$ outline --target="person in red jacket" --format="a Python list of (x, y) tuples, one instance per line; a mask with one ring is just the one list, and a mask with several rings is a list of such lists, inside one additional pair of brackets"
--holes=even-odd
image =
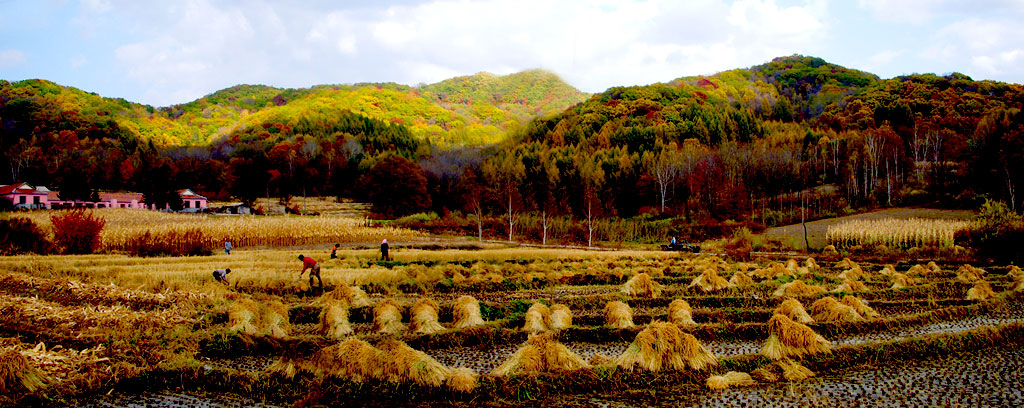
[(309, 276), (309, 283), (311, 291), (313, 287), (313, 281), (314, 275), (319, 283), (319, 288), (322, 293), (323, 289), (323, 284), (320, 275), (320, 264), (314, 259), (310, 257), (304, 257), (301, 253), (298, 257), (299, 260), (303, 262), (303, 268), (301, 272), (299, 277), (300, 279), (307, 269), (310, 269)]

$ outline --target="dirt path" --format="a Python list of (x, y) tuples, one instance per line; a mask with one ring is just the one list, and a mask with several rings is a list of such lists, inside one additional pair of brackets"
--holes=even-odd
[[(807, 228), (808, 240), (811, 248), (820, 249), (826, 245), (825, 237), (828, 227), (849, 220), (858, 219), (875, 220), (889, 218), (906, 219), (913, 218), (962, 220), (971, 218), (976, 212), (968, 210), (950, 210), (923, 208), (894, 208), (847, 216), (806, 222)], [(765, 231), (764, 235), (769, 238), (779, 240), (784, 243), (803, 247), (803, 230), (801, 224), (794, 224), (785, 226), (770, 228)]]

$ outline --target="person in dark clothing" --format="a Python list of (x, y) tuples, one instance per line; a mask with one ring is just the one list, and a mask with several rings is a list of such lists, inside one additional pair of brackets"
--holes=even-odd
[(213, 271), (213, 276), (215, 280), (222, 283), (226, 286), (229, 286), (229, 282), (227, 281), (226, 276), (232, 271), (228, 268), (226, 269), (219, 269)]
[(315, 277), (319, 284), (319, 288), (322, 292), (323, 288), (323, 284), (320, 275), (320, 264), (314, 259), (310, 257), (305, 257), (299, 254), (298, 259), (303, 262), (303, 268), (301, 272), (299, 277), (300, 279), (307, 269), (310, 269), (309, 276), (309, 283), (311, 291), (313, 287), (313, 278)]
[(340, 246), (340, 244), (336, 243), (333, 248), (331, 252), (330, 258), (333, 259), (338, 259), (337, 252)]
[(383, 240), (380, 246), (381, 256), (381, 260), (386, 261), (390, 261), (389, 252), (389, 245), (387, 241), (387, 239), (383, 239)]

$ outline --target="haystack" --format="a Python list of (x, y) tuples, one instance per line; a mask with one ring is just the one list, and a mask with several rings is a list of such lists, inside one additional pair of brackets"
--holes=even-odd
[(680, 327), (687, 328), (697, 325), (692, 316), (692, 310), (688, 302), (682, 299), (675, 299), (670, 304), (668, 308), (668, 318), (669, 322)]
[(607, 303), (604, 312), (606, 324), (607, 327), (621, 329), (634, 327), (635, 326), (632, 319), (632, 312), (630, 308), (626, 303), (619, 301), (612, 301)]
[(726, 375), (709, 377), (706, 383), (708, 388), (718, 390), (726, 389), (733, 386), (751, 386), (756, 384), (749, 374), (742, 372), (730, 371), (725, 374)]
[(332, 338), (342, 338), (354, 332), (349, 321), (349, 306), (347, 302), (332, 299), (325, 302), (319, 316), (318, 334)]
[(927, 265), (926, 266), (931, 273), (938, 273), (942, 271), (941, 267), (936, 263), (933, 261), (929, 261)]
[(781, 369), (783, 377), (788, 381), (801, 381), (814, 376), (814, 374), (811, 370), (790, 359), (786, 358), (776, 362)]
[(795, 280), (793, 281), (782, 285), (773, 293), (773, 297), (805, 297), (817, 295), (817, 294), (826, 292), (826, 289), (820, 286), (814, 285), (808, 285), (801, 280)]
[(607, 356), (599, 353), (595, 353), (589, 361), (589, 364), (594, 367), (601, 366), (614, 366), (615, 364), (614, 360)]
[(978, 280), (972, 288), (967, 291), (967, 300), (986, 300), (991, 298), (995, 296), (995, 293), (992, 289), (989, 283), (983, 280)]
[(915, 285), (916, 284), (916, 280), (902, 273), (894, 272), (892, 275), (892, 289), (899, 289)]
[(810, 311), (814, 320), (820, 322), (849, 322), (862, 321), (863, 317), (852, 307), (839, 302), (834, 298), (829, 296), (817, 300), (812, 305)]
[(1007, 275), (1012, 281), (1017, 281), (1024, 280), (1024, 271), (1021, 270), (1021, 268), (1015, 265), (1011, 265), (1008, 270)]
[(458, 368), (452, 369), (450, 374), (446, 381), (446, 387), (455, 392), (464, 393), (468, 393), (474, 391), (477, 386), (479, 376), (473, 369), (465, 367), (460, 367)]
[(773, 262), (766, 268), (757, 270), (753, 273), (755, 277), (761, 280), (770, 280), (785, 276), (795, 276), (795, 271), (791, 271), (779, 263)]
[(820, 269), (820, 266), (818, 265), (813, 257), (808, 257), (804, 262), (804, 267), (811, 271), (815, 271)]
[(371, 379), (383, 379), (384, 375), (381, 369), (381, 360), (386, 359), (381, 351), (364, 341), (354, 337), (350, 337), (344, 341), (319, 350), (306, 362), (302, 365), (302, 369), (317, 376), (338, 378), (358, 383)]
[(530, 337), (519, 349), (490, 373), (496, 376), (509, 376), (528, 373), (555, 372), (572, 371), (591, 367), (584, 359), (556, 340), (554, 333), (541, 333)]
[(545, 305), (535, 301), (527, 311), (524, 317), (524, 324), (523, 331), (533, 334), (548, 330), (551, 324), (551, 310)]
[(406, 327), (402, 320), (402, 307), (394, 300), (389, 298), (381, 301), (374, 308), (374, 316), (373, 321), (375, 331), (382, 334), (388, 334), (393, 335), (405, 331)]
[(561, 330), (572, 326), (572, 313), (568, 306), (561, 304), (556, 304), (551, 306), (550, 311), (551, 309), (550, 328), (553, 330)]
[(410, 310), (410, 315), (411, 329), (414, 333), (421, 334), (432, 334), (444, 331), (445, 329), (438, 321), (439, 305), (434, 301), (428, 298), (424, 298), (417, 301)]
[(851, 267), (852, 268), (845, 270), (838, 275), (837, 274), (837, 278), (847, 280), (860, 280), (869, 276), (863, 269), (858, 266)]
[(730, 286), (729, 282), (725, 279), (721, 277), (712, 269), (706, 269), (701, 275), (696, 278), (694, 278), (689, 286), (691, 288), (696, 286), (705, 293), (717, 291), (729, 288)]
[(332, 300), (342, 300), (348, 303), (352, 307), (357, 308), (370, 306), (370, 301), (368, 295), (362, 289), (357, 286), (349, 286), (344, 284), (340, 284), (332, 291), (327, 293), (322, 297), (323, 301)]
[(957, 280), (961, 282), (971, 284), (976, 282), (982, 280), (985, 273), (984, 269), (976, 268), (968, 264), (963, 264), (957, 271)]
[(837, 254), (838, 252), (835, 246), (831, 244), (825, 246), (822, 250), (823, 253), (830, 254)]
[(814, 321), (799, 301), (793, 298), (789, 298), (784, 301), (775, 309), (774, 313), (786, 316), (795, 321), (802, 323), (813, 323)]
[(864, 301), (856, 297), (847, 294), (841, 301), (841, 303), (852, 308), (861, 316), (865, 318), (876, 318), (880, 315)]
[(259, 331), (260, 306), (252, 299), (244, 298), (238, 300), (231, 304), (228, 311), (229, 331), (236, 331), (250, 335), (257, 335)]
[(835, 289), (832, 291), (833, 293), (850, 292), (858, 292), (869, 291), (866, 285), (860, 281), (847, 279)]
[(786, 264), (785, 266), (789, 271), (793, 273), (797, 273), (798, 271), (799, 264), (798, 263), (795, 259), (789, 259)]
[(635, 275), (626, 282), (621, 289), (622, 293), (632, 296), (641, 296), (653, 298), (658, 298), (662, 291), (661, 285), (653, 280), (650, 275), (645, 272), (640, 273)]
[(883, 266), (883, 267), (879, 272), (880, 275), (885, 276), (890, 276), (895, 275), (896, 271), (894, 266), (890, 264), (887, 264)]
[(908, 275), (913, 275), (917, 276), (924, 275), (928, 274), (929, 270), (924, 266), (920, 264), (915, 264), (905, 273)]
[(46, 385), (43, 375), (36, 368), (31, 365), (26, 357), (19, 352), (14, 350), (0, 351), (0, 393), (11, 396), (22, 394), (26, 392), (32, 393), (42, 388)]
[(750, 285), (754, 283), (753, 279), (749, 275), (742, 271), (737, 271), (730, 279), (728, 283), (733, 287), (742, 287)]
[(261, 331), (267, 336), (282, 338), (287, 336), (291, 326), (289, 322), (289, 316), (287, 307), (281, 301), (272, 301), (261, 308)]
[(481, 316), (479, 302), (473, 296), (463, 295), (456, 299), (452, 312), (454, 320), (453, 328), (460, 329), (481, 326), (486, 323)]
[(383, 379), (396, 383), (407, 383), (411, 382), (423, 386), (437, 387), (445, 383), (446, 379), (451, 375), (451, 369), (437, 361), (425, 353), (410, 347), (404, 342), (393, 339), (387, 339), (380, 342), (377, 347), (384, 357), (379, 362)]
[(693, 336), (682, 331), (673, 324), (665, 322), (653, 322), (638, 334), (634, 341), (616, 360), (616, 365), (631, 371), (636, 367), (655, 372), (663, 369), (668, 370), (682, 371), (688, 368), (694, 370), (701, 371), (718, 363), (717, 358)]
[(1011, 291), (1016, 292), (1020, 292), (1024, 291), (1024, 278), (1016, 280), (1012, 283), (1012, 284), (1010, 288)]
[(797, 357), (807, 354), (815, 354), (830, 351), (831, 343), (805, 325), (794, 321), (788, 317), (776, 314), (768, 322), (769, 337), (761, 350), (761, 354), (773, 360), (778, 360), (789, 357)]

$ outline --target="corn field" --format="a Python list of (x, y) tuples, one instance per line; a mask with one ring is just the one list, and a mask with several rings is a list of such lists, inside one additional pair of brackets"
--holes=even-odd
[[(365, 219), (333, 216), (293, 216), (273, 217), (251, 216), (218, 216), (166, 213), (141, 210), (101, 209), (92, 211), (106, 220), (106, 225), (102, 232), (103, 248), (108, 251), (121, 251), (126, 249), (130, 241), (149, 232), (158, 240), (162, 236), (184, 236), (186, 232), (198, 230), (210, 241), (210, 245), (217, 247), (229, 239), (235, 248), (265, 246), (271, 247), (359, 242), (378, 242), (385, 238), (396, 240), (408, 240), (422, 237), (423, 233), (392, 227), (370, 227)], [(29, 217), (44, 229), (50, 229), (50, 211), (31, 212)]]
[(882, 245), (901, 248), (927, 247), (950, 248), (954, 246), (954, 236), (957, 231), (964, 230), (972, 227), (974, 223), (969, 221), (922, 219), (918, 218), (904, 219), (887, 218), (875, 220), (850, 220), (829, 227), (826, 234), (826, 239), (828, 243), (839, 248), (869, 245)]

